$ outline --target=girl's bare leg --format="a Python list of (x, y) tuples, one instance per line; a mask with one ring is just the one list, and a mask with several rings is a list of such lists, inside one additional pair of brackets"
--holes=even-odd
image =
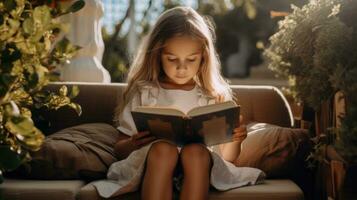
[(197, 144), (191, 144), (184, 147), (181, 151), (180, 156), (180, 160), (182, 163), (184, 173), (184, 177), (182, 190), (180, 196), (180, 200), (188, 200), (192, 199), (197, 200), (201, 200), (208, 199), (209, 183), (211, 164), (211, 159), (209, 151), (204, 146)]
[(142, 191), (141, 193), (142, 199), (149, 200), (167, 200), (172, 199), (172, 179), (175, 168), (178, 162), (178, 152), (177, 147), (169, 143), (165, 142), (158, 142), (153, 144), (148, 154), (146, 165), (146, 169), (142, 185)]

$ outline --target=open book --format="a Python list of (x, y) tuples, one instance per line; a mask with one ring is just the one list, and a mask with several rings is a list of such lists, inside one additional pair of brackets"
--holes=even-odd
[(202, 143), (208, 146), (232, 141), (232, 137), (233, 129), (238, 125), (240, 108), (233, 100), (221, 103), (214, 104), (193, 108), (187, 114), (175, 108), (163, 107), (155, 107), (141, 106), (136, 108), (131, 112), (137, 129), (139, 132), (144, 131), (149, 131), (150, 133), (158, 138), (171, 140), (179, 146), (191, 143)]

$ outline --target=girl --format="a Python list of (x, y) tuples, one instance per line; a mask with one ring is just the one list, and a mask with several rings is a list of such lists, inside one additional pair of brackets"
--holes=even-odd
[(214, 30), (210, 23), (189, 7), (176, 7), (165, 12), (161, 15), (146, 39), (141, 46), (128, 74), (128, 84), (124, 92), (123, 97), (118, 108), (119, 131), (127, 135), (127, 139), (118, 141), (114, 147), (121, 161), (113, 163), (108, 172), (108, 181), (95, 182), (99, 194), (104, 197), (109, 197), (137, 190), (141, 187), (142, 199), (172, 199), (173, 188), (172, 183), (176, 183), (179, 187), (181, 199), (207, 199), (210, 184), (217, 189), (224, 190), (250, 184), (254, 184), (264, 176), (263, 172), (257, 169), (249, 168), (238, 168), (230, 163), (236, 159), (239, 154), (241, 144), (247, 135), (246, 127), (242, 125), (234, 129), (234, 141), (232, 142), (209, 148), (201, 144), (189, 144), (180, 149), (169, 141), (157, 140), (147, 132), (137, 132), (130, 111), (137, 106), (141, 105), (160, 106), (175, 106), (186, 112), (194, 107), (220, 102), (232, 99), (232, 91), (220, 74), (220, 64), (214, 48)]

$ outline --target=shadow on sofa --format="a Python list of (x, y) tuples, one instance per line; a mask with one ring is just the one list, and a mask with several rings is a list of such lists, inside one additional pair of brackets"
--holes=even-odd
[[(79, 96), (73, 100), (81, 105), (83, 112), (81, 116), (77, 116), (74, 110), (65, 108), (55, 112), (34, 112), (36, 124), (46, 134), (46, 140), (41, 150), (32, 154), (33, 160), (28, 164), (21, 167), (16, 171), (8, 174), (4, 182), (0, 187), (0, 197), (11, 200), (15, 199), (22, 200), (34, 199), (39, 200), (43, 199), (60, 200), (84, 199), (88, 200), (101, 199), (90, 182), (94, 180), (105, 178), (106, 172), (111, 163), (117, 161), (113, 148), (115, 141), (125, 138), (112, 126), (113, 122), (114, 109), (125, 85), (121, 84), (64, 83), (68, 86), (78, 85), (80, 89)], [(293, 117), (289, 106), (285, 98), (277, 88), (269, 86), (245, 86), (231, 85), (232, 89), (237, 95), (238, 102), (241, 106), (241, 112), (247, 122), (259, 122), (279, 126), (279, 129), (263, 129), (250, 133), (242, 145), (242, 151), (234, 164), (238, 166), (258, 167), (267, 173), (267, 180), (262, 184), (234, 189), (226, 192), (210, 191), (208, 199), (240, 199), (245, 200), (252, 199), (256, 200), (263, 199), (292, 199), (296, 200), (305, 199), (311, 199), (313, 177), (310, 170), (306, 169), (304, 160), (309, 150), (309, 140), (306, 130), (298, 129), (293, 129)], [(112, 199), (139, 199), (140, 193), (136, 192), (117, 197)], [(51, 83), (47, 89), (52, 90), (58, 90), (63, 83)]]

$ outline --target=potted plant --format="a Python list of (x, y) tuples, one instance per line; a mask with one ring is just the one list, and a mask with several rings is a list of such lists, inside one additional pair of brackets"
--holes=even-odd
[[(335, 146), (345, 159), (353, 162), (357, 162), (357, 78), (357, 29), (356, 16), (357, 2), (352, 0), (312, 0), (301, 8), (292, 5), (293, 12), (285, 17), (279, 24), (279, 29), (270, 39), (271, 44), (263, 53), (269, 61), (269, 68), (281, 76), (288, 77), (290, 84), (290, 91), (296, 99), (314, 108), (316, 112), (321, 114), (323, 107), (331, 107), (331, 103), (336, 93), (341, 93), (346, 105), (345, 110), (345, 114), (339, 117), (341, 120), (341, 126), (335, 127), (329, 117), (327, 128), (321, 131), (328, 135), (332, 132), (334, 137), (328, 142)], [(321, 154), (317, 153), (314, 158), (320, 158)], [(318, 147), (322, 147), (319, 143)]]
[(44, 135), (34, 124), (31, 110), (44, 108), (56, 110), (64, 106), (68, 106), (76, 110), (79, 115), (81, 112), (81, 107), (77, 104), (70, 101), (79, 93), (78, 88), (74, 87), (69, 93), (67, 87), (61, 87), (57, 94), (42, 91), (43, 87), (49, 83), (51, 70), (57, 65), (67, 60), (72, 57), (78, 48), (70, 44), (66, 38), (59, 39), (58, 34), (65, 29), (65, 25), (58, 20), (59, 16), (81, 9), (84, 5), (84, 0), (77, 1), (64, 10), (56, 0), (5, 0), (0, 2), (0, 104), (0, 183), (3, 181), (2, 172), (6, 170), (12, 170), (16, 168), (24, 161), (30, 158), (29, 151), (35, 151), (39, 149), (44, 139)]

